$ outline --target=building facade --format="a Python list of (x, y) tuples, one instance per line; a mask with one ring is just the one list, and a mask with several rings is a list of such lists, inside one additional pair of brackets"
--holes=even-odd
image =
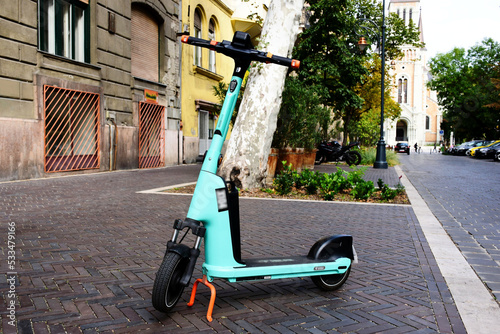
[(180, 44), (176, 35), (180, 30), (180, 8), (178, 0), (147, 0), (125, 1), (85, 0), (13, 0), (1, 2), (0, 19), (0, 181), (45, 177), (62, 173), (94, 172), (116, 169), (148, 168), (180, 163), (182, 156), (180, 98)]
[[(392, 62), (392, 76), (394, 74), (393, 97), (400, 105), (402, 109), (401, 117), (394, 121), (385, 120), (384, 126), (386, 144), (392, 146), (399, 142), (408, 142), (412, 147), (416, 142), (419, 146), (439, 143), (442, 139), (439, 133), (442, 119), (442, 112), (438, 105), (436, 93), (427, 89), (426, 84), (429, 79), (429, 70), (426, 48), (417, 48), (407, 45), (402, 47), (404, 58)], [(406, 24), (416, 24), (420, 32), (420, 41), (425, 43), (424, 38), (420, 4), (420, 0), (390, 0), (389, 5), (389, 13), (395, 13), (403, 19)]]
[[(221, 82), (228, 84), (232, 75), (234, 64), (233, 60), (225, 56), (203, 48), (183, 44), (182, 49), (182, 120), (184, 157), (183, 161), (190, 164), (203, 156), (210, 144), (217, 121), (216, 111), (220, 102), (214, 94), (214, 88)], [(235, 31), (241, 31), (249, 33), (253, 39), (260, 35), (261, 27), (256, 17), (265, 17), (266, 7), (260, 2), (242, 2), (238, 0), (231, 0), (223, 2), (219, 0), (190, 0), (182, 2), (182, 11), (183, 29), (192, 36), (205, 39), (218, 41), (227, 40), (231, 41)], [(251, 16), (246, 13), (258, 13), (258, 15)]]

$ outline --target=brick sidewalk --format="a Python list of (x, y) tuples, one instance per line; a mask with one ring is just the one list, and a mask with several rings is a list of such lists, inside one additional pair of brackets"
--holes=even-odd
[[(209, 297), (208, 289), (200, 288), (195, 305), (187, 308), (188, 288), (174, 311), (169, 314), (158, 313), (151, 305), (151, 291), (156, 271), (161, 262), (174, 219), (186, 217), (190, 196), (141, 194), (136, 191), (194, 181), (200, 166), (190, 165), (162, 169), (125, 171), (0, 184), (0, 220), (2, 224), (0, 243), (2, 254), (6, 254), (7, 222), (16, 222), (16, 267), (19, 283), (16, 287), (18, 331), (22, 333), (112, 333), (122, 333), (143, 331), (173, 333), (247, 332), (252, 333), (372, 333), (376, 332), (399, 333), (466, 333), (463, 324), (410, 206), (346, 204), (319, 202), (296, 202), (273, 200), (241, 199), (243, 258), (272, 254), (281, 255), (306, 253), (313, 242), (326, 235), (340, 233), (352, 234), (360, 262), (353, 266), (350, 278), (341, 289), (333, 293), (319, 290), (308, 278), (232, 284), (216, 279), (217, 296), (213, 323), (206, 322), (205, 316)], [(7, 301), (6, 261), (2, 260), (0, 281), (3, 300)], [(1, 308), (3, 334), (15, 332), (8, 322), (6, 307)], [(200, 277), (202, 255), (194, 277)]]

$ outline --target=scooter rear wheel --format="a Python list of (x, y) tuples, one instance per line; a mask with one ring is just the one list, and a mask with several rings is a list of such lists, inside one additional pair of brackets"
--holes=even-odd
[(344, 284), (348, 277), (350, 273), (351, 267), (349, 267), (344, 274), (339, 274), (326, 275), (316, 276), (311, 276), (313, 283), (319, 288), (325, 291), (333, 291), (338, 289)]
[(167, 252), (159, 269), (158, 270), (154, 283), (152, 294), (152, 303), (156, 310), (163, 312), (168, 312), (176, 305), (182, 294), (185, 286), (181, 285), (180, 281), (188, 265), (189, 261), (178, 254), (173, 252)]

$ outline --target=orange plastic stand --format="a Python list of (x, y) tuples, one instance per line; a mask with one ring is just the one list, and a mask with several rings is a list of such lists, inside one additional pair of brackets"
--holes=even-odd
[(213, 310), (215, 302), (216, 295), (216, 291), (214, 286), (209, 282), (208, 283), (207, 278), (204, 274), (202, 279), (197, 279), (194, 284), (189, 303), (186, 305), (190, 306), (194, 306), (195, 297), (198, 285), (200, 282), (204, 285), (210, 288), (211, 292), (211, 296), (207, 313), (207, 319), (210, 323), (213, 320), (212, 315)]

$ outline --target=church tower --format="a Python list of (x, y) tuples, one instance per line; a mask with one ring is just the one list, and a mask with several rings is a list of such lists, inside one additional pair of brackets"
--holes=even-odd
[[(439, 133), (442, 114), (437, 103), (436, 93), (427, 89), (426, 84), (429, 79), (429, 68), (427, 64), (427, 51), (425, 47), (419, 48), (409, 45), (405, 45), (401, 48), (404, 54), (403, 58), (396, 60), (391, 60), (391, 73), (394, 77), (394, 87), (392, 91), (393, 98), (400, 104), (402, 111), (400, 117), (395, 121), (386, 120), (384, 125), (386, 144), (392, 146), (399, 142), (407, 142), (412, 146), (417, 142), (419, 146), (432, 144), (441, 140)], [(425, 42), (422, 21), (422, 13), (419, 0), (389, 0), (389, 13), (395, 13), (404, 20), (405, 24), (414, 24), (419, 28), (421, 42)]]

